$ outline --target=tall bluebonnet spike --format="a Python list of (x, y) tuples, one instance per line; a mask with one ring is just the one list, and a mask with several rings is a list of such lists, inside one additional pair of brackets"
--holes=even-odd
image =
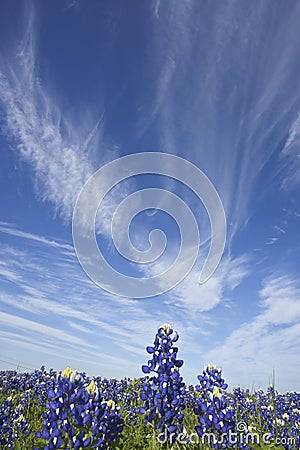
[(168, 324), (164, 324), (158, 330), (155, 337), (153, 345), (146, 348), (147, 352), (151, 354), (152, 359), (148, 361), (147, 366), (143, 365), (141, 370), (145, 373), (154, 372), (154, 374), (149, 380), (145, 380), (143, 391), (140, 395), (140, 399), (144, 402), (144, 406), (140, 408), (140, 413), (145, 415), (145, 419), (146, 423), (153, 422), (154, 426), (160, 433), (165, 432), (170, 443), (174, 442), (178, 434), (183, 432), (183, 428), (182, 424), (184, 416), (182, 412), (185, 407), (184, 397), (185, 393), (185, 385), (178, 369), (183, 365), (183, 360), (177, 360), (178, 348), (173, 346), (173, 343), (178, 340), (179, 335), (175, 332), (173, 337), (173, 328)]

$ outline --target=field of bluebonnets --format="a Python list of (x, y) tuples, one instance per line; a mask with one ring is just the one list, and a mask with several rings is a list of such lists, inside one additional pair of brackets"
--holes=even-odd
[(272, 385), (266, 391), (260, 390), (253, 392), (238, 387), (229, 392), (220, 369), (213, 365), (207, 366), (198, 377), (198, 385), (187, 386), (179, 372), (184, 362), (178, 358), (178, 334), (166, 323), (158, 329), (153, 345), (146, 347), (150, 359), (141, 368), (144, 376), (138, 379), (108, 379), (100, 377), (89, 378), (85, 373), (77, 373), (70, 368), (58, 373), (54, 370), (46, 371), (44, 367), (31, 373), (18, 373), (14, 371), (0, 371), (0, 449), (117, 449), (121, 450), (186, 449), (271, 449), (300, 449), (300, 393), (294, 392), (279, 394)]

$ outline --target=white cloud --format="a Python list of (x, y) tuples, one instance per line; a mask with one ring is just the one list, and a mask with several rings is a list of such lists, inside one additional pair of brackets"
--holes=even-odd
[[(64, 350), (67, 350), (67, 359), (65, 352), (62, 352), (62, 344), (54, 341), (50, 343), (42, 339), (36, 340), (35, 336), (25, 336), (24, 333), (0, 331), (1, 340), (5, 343), (5, 348), (18, 348), (14, 358), (9, 354), (7, 358), (9, 366), (14, 366), (33, 370), (37, 367), (33, 367), (35, 364), (33, 355), (41, 354), (44, 359), (41, 363), (41, 365), (45, 363), (45, 357), (49, 362), (48, 366), (57, 368), (57, 370), (61, 370), (67, 366), (71, 365), (74, 369), (79, 370), (86, 371), (86, 367), (89, 367), (89, 371), (98, 375), (99, 366), (101, 365), (101, 375), (105, 377), (105, 373), (109, 374), (112, 367), (115, 373), (122, 364), (132, 370), (136, 369), (135, 365), (131, 361), (104, 353), (100, 351), (91, 351), (84, 347), (73, 347), (68, 346), (66, 349), (64, 344)], [(26, 362), (20, 361), (20, 358), (15, 358), (21, 349), (23, 357), (25, 356), (24, 351), (29, 350)], [(27, 365), (31, 364), (31, 367), (24, 367), (21, 362)], [(120, 377), (125, 376), (120, 371)], [(96, 353), (97, 358), (94, 357)], [(11, 361), (13, 359), (16, 361)]]
[(21, 277), (19, 276), (14, 272), (4, 267), (3, 268), (3, 263), (4, 262), (0, 263), (0, 276), (5, 279), (12, 282), (21, 281)]
[(71, 335), (62, 330), (55, 328), (30, 320), (24, 318), (16, 315), (3, 312), (0, 312), (0, 323), (5, 326), (9, 326), (11, 328), (19, 329), (21, 328), (27, 332), (33, 333), (37, 333), (57, 339), (61, 341), (64, 341), (70, 344), (86, 346), (91, 346), (83, 340), (73, 335)]
[[(219, 266), (211, 278), (203, 284), (199, 284), (199, 277), (203, 263), (203, 258), (198, 261), (184, 280), (171, 290), (167, 297), (166, 303), (182, 308), (190, 312), (191, 315), (211, 310), (219, 304), (227, 300), (227, 295), (235, 289), (244, 279), (250, 273), (249, 265), (249, 261), (247, 257), (232, 258), (224, 256)], [(150, 274), (155, 275), (162, 272), (170, 266), (173, 259), (167, 258), (162, 262), (158, 263), (151, 266)], [(180, 266), (177, 270), (172, 271), (172, 276), (175, 282), (178, 278), (178, 274), (181, 270)]]
[(281, 234), (285, 234), (286, 232), (283, 228), (276, 225), (276, 226), (273, 227), (275, 232), (280, 235)]
[(278, 237), (270, 237), (272, 238), (268, 238), (267, 242), (266, 240), (266, 245), (273, 245), (278, 241)]
[(0, 221), (0, 232), (8, 234), (14, 236), (22, 238), (28, 239), (35, 242), (45, 244), (49, 246), (54, 248), (58, 248), (68, 250), (72, 252), (74, 251), (73, 246), (65, 243), (59, 242), (55, 240), (51, 240), (46, 238), (42, 236), (31, 233), (25, 232), (21, 230), (10, 224), (3, 222)]
[(265, 280), (263, 288), (260, 292), (260, 296), (262, 300), (261, 306), (266, 309), (265, 313), (261, 314), (261, 319), (271, 324), (277, 325), (282, 324), (288, 324), (300, 321), (300, 286), (298, 280), (292, 279), (286, 276), (281, 276), (281, 277)]
[(294, 389), (298, 382), (298, 375), (300, 368), (299, 356), (300, 346), (300, 288), (299, 281), (289, 276), (274, 277), (266, 279), (260, 292), (261, 302), (260, 306), (263, 310), (250, 321), (242, 324), (225, 339), (223, 344), (209, 351), (205, 355), (206, 360), (222, 366), (225, 374), (231, 384), (242, 384), (248, 387), (252, 380), (257, 387), (261, 385), (266, 386), (270, 379), (274, 367), (277, 387), (282, 390)]
[(92, 334), (93, 332), (93, 330), (92, 329), (79, 324), (75, 322), (69, 321), (67, 321), (68, 326), (75, 329), (76, 330), (80, 332), (85, 333)]
[(297, 117), (291, 126), (285, 143), (281, 151), (281, 159), (284, 166), (284, 177), (282, 183), (283, 188), (287, 190), (294, 188), (299, 185), (300, 181), (300, 112)]

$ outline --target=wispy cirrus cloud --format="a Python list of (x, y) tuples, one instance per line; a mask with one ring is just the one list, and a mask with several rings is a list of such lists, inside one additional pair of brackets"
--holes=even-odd
[[(1, 311), (11, 316), (6, 316), (7, 331), (30, 336), (25, 325), (30, 328), (32, 322), (41, 342), (46, 349), (45, 354), (56, 353), (60, 341), (54, 342), (52, 336), (61, 329), (67, 334), (65, 343), (72, 346), (73, 358), (79, 357), (82, 350), (88, 354), (90, 345), (95, 346), (95, 353), (99, 354), (98, 361), (102, 364), (101, 349), (104, 345), (112, 356), (121, 350), (124, 357), (131, 361), (138, 361), (144, 352), (144, 343), (152, 340), (154, 331), (163, 321), (173, 323), (182, 335), (183, 346), (191, 348), (196, 335), (200, 337), (212, 333), (212, 329), (218, 321), (212, 312), (216, 307), (228, 303), (227, 295), (240, 284), (247, 274), (249, 263), (247, 259), (227, 261), (221, 265), (220, 270), (205, 287), (198, 284), (198, 273), (194, 272), (188, 282), (162, 297), (137, 301), (108, 295), (101, 291), (86, 277), (72, 252), (66, 250), (63, 242), (53, 247), (53, 240), (42, 238), (36, 235), (34, 240), (29, 232), (15, 235), (13, 226), (6, 224), (6, 231), (11, 228), (14, 238), (19, 240), (18, 251), (11, 246), (5, 245), (0, 247), (0, 255), (4, 271), (2, 276), (6, 278), (11, 289), (0, 289)], [(25, 319), (19, 331), (9, 328), (9, 321), (14, 322), (14, 315)], [(76, 342), (72, 343), (73, 335), (83, 341), (80, 345)], [(32, 336), (26, 345), (36, 345)], [(46, 348), (50, 337), (53, 348)], [(49, 335), (48, 325), (52, 328)], [(135, 377), (138, 372), (131, 372)]]
[(284, 176), (282, 181), (282, 185), (285, 190), (289, 190), (298, 186), (300, 182), (300, 112), (296, 119), (291, 125), (287, 138), (283, 147), (281, 151), (281, 159), (284, 166)]
[[(43, 361), (39, 363), (44, 366), (45, 357), (50, 361), (49, 365), (61, 370), (63, 366), (59, 366), (60, 363), (65, 364), (65, 357), (61, 347), (68, 351), (68, 364), (79, 370), (86, 371), (86, 368), (89, 367), (89, 371), (98, 375), (99, 366), (101, 363), (102, 374), (109, 373), (112, 367), (117, 370), (121, 362), (131, 369), (135, 368), (133, 363), (129, 360), (113, 356), (107, 353), (101, 352), (97, 349), (97, 359), (95, 359), (95, 351), (88, 349), (87, 346), (81, 346), (81, 351), (75, 346), (69, 346), (64, 343), (54, 341), (51, 343), (39, 335), (38, 340), (38, 344), (36, 337), (32, 335), (28, 336), (24, 335), (23, 330), (14, 332), (0, 331), (0, 337), (5, 346), (14, 350), (14, 346), (23, 350), (29, 350), (31, 355), (43, 355)], [(21, 365), (21, 362), (28, 365), (28, 363), (33, 365), (37, 364), (33, 358), (32, 363), (25, 361), (21, 361), (20, 358), (13, 358), (10, 354), (8, 360), (9, 367), (14, 366), (33, 370), (37, 367), (29, 367)], [(10, 360), (14, 359), (15, 363)]]
[(50, 338), (54, 337), (59, 341), (63, 341), (74, 345), (91, 346), (88, 344), (81, 339), (74, 335), (71, 335), (62, 330), (46, 325), (37, 322), (32, 320), (26, 319), (20, 316), (3, 312), (0, 312), (0, 323), (4, 326), (8, 326), (11, 328), (22, 329), (26, 332), (35, 333), (41, 334)]
[[(92, 123), (90, 119), (82, 120), (63, 114), (58, 103), (54, 101), (55, 95), (51, 94), (51, 89), (40, 80), (37, 61), (38, 55), (36, 40), (36, 19), (33, 6), (29, 5), (26, 20), (26, 27), (23, 39), (15, 53), (10, 55), (9, 63), (2, 64), (0, 68), (0, 99), (4, 112), (4, 124), (3, 131), (12, 143), (12, 147), (33, 170), (35, 179), (33, 180), (38, 198), (51, 204), (55, 214), (60, 215), (66, 223), (71, 220), (75, 203), (81, 189), (87, 180), (108, 158), (104, 150), (98, 151), (101, 146), (103, 134), (104, 112)], [(105, 235), (110, 233), (110, 224), (109, 220), (115, 205), (124, 195), (124, 187), (116, 190), (104, 201), (97, 223), (99, 232)], [(110, 156), (116, 156), (117, 152), (110, 151)]]
[[(43, 347), (47, 346), (51, 340), (51, 349), (46, 352), (57, 352), (61, 341), (73, 348), (73, 359), (83, 351), (88, 353), (90, 346), (94, 347), (101, 363), (101, 349), (104, 345), (112, 355), (122, 348), (126, 341), (128, 361), (132, 359), (131, 351), (139, 341), (141, 352), (146, 335), (148, 340), (152, 338), (152, 330), (158, 327), (157, 318), (148, 309), (148, 305), (131, 300), (114, 297), (101, 292), (97, 286), (87, 278), (77, 261), (75, 254), (65, 248), (69, 244), (53, 245), (54, 240), (35, 235), (33, 240), (30, 233), (14, 233), (14, 226), (6, 224), (5, 231), (11, 230), (12, 234), (19, 241), (14, 243), (17, 247), (5, 245), (0, 246), (0, 255), (1, 259), (0, 276), (6, 285), (2, 284), (0, 291), (0, 300), (2, 315), (0, 319), (7, 332), (13, 331), (19, 335), (20, 342), (22, 333), (30, 338), (26, 345), (35, 345), (36, 333)], [(17, 340), (13, 341), (17, 346)]]
[(269, 237), (266, 243), (266, 245), (273, 245), (278, 241), (278, 237), (271, 237), (270, 239)]
[(23, 238), (28, 239), (34, 242), (40, 243), (50, 247), (63, 249), (74, 252), (74, 249), (72, 245), (60, 242), (56, 240), (51, 240), (37, 234), (29, 233), (19, 229), (11, 224), (4, 222), (0, 221), (0, 232), (5, 233), (9, 235)]
[[(156, 79), (156, 84), (149, 86), (154, 105), (162, 92), (165, 99), (156, 114), (154, 123), (148, 124), (151, 131), (158, 128), (161, 146), (168, 151), (183, 156), (188, 153), (191, 160), (206, 173), (216, 186), (224, 205), (229, 225), (229, 242), (240, 228), (252, 216), (258, 184), (263, 184), (267, 189), (271, 182), (278, 191), (284, 186), (293, 185), (299, 181), (299, 160), (297, 147), (299, 119), (295, 120), (300, 108), (299, 83), (296, 64), (299, 59), (298, 4), (288, 9), (278, 6), (277, 14), (272, 23), (269, 13), (272, 4), (268, 1), (259, 7), (235, 0), (229, 3), (223, 3), (213, 7), (209, 4), (204, 7), (195, 1), (188, 1), (173, 7), (166, 3), (156, 2), (149, 42), (151, 49), (151, 62), (153, 67), (164, 68), (168, 81), (166, 90), (164, 84), (160, 87), (162, 77)], [(273, 161), (277, 161), (276, 177), (265, 179), (263, 170)], [(162, 61), (174, 60), (174, 72), (168, 80), (168, 66), (163, 66)], [(253, 36), (253, 27), (258, 31)], [(284, 151), (280, 150), (285, 140)], [(159, 21), (156, 15), (159, 7)]]

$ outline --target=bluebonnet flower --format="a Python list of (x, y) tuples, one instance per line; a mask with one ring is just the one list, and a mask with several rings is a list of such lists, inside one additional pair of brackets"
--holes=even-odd
[(123, 420), (112, 400), (104, 402), (94, 380), (87, 385), (83, 376), (67, 368), (63, 373), (58, 376), (54, 390), (48, 391), (49, 401), (47, 404), (47, 410), (43, 413), (44, 425), (42, 431), (37, 433), (37, 438), (41, 438), (48, 441), (45, 450), (52, 450), (62, 448), (72, 448), (76, 449), (83, 448), (90, 446), (100, 449), (106, 449), (111, 447), (112, 442), (120, 437), (123, 425)]
[[(198, 424), (195, 428), (198, 435), (204, 438), (211, 433), (215, 438), (211, 444), (215, 449), (228, 448), (236, 446), (235, 440), (230, 438), (230, 433), (234, 433), (235, 425), (234, 415), (232, 409), (229, 405), (225, 392), (227, 388), (227, 385), (222, 377), (222, 371), (214, 365), (209, 365), (203, 370), (202, 374), (198, 375), (199, 385), (196, 386), (197, 395), (196, 404), (194, 408), (194, 412), (198, 417)], [(247, 448), (240, 445), (239, 448)]]
[(184, 417), (183, 411), (185, 407), (184, 398), (184, 391), (185, 385), (178, 369), (183, 365), (183, 360), (177, 359), (178, 348), (173, 345), (180, 338), (176, 332), (174, 334), (171, 325), (165, 324), (158, 329), (153, 345), (146, 348), (147, 352), (152, 356), (147, 365), (142, 365), (142, 370), (146, 375), (154, 371), (154, 375), (144, 382), (142, 391), (140, 397), (144, 404), (140, 409), (140, 413), (145, 414), (146, 423), (153, 423), (154, 427), (167, 437), (170, 442), (174, 442), (178, 434), (183, 432), (182, 422)]

